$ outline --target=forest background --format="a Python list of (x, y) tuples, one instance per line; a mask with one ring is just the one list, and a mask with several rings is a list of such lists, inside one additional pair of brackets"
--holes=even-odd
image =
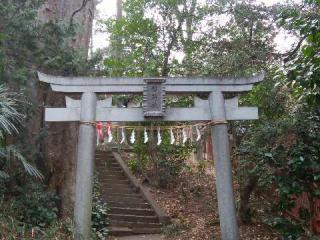
[[(119, 1), (117, 16), (102, 20), (100, 24), (109, 34), (109, 46), (105, 49), (88, 54), (94, 14), (95, 2), (88, 0), (60, 1), (56, 0), (45, 3), (40, 0), (5, 0), (0, 2), (0, 182), (1, 186), (0, 235), (2, 239), (18, 238), (69, 239), (72, 235), (72, 212), (77, 128), (77, 124), (46, 124), (43, 120), (43, 106), (62, 106), (64, 102), (63, 96), (51, 92), (48, 86), (38, 83), (36, 70), (61, 75), (138, 76), (236, 76), (249, 75), (262, 70), (266, 70), (266, 77), (263, 83), (255, 87), (253, 91), (241, 99), (242, 104), (258, 106), (260, 110), (260, 120), (250, 122), (240, 122), (230, 125), (230, 131), (237, 140), (234, 169), (237, 174), (236, 182), (240, 184), (238, 204), (239, 219), (243, 225), (258, 220), (269, 226), (285, 239), (316, 238), (317, 222), (313, 221), (319, 213), (315, 205), (320, 195), (320, 138), (319, 134), (320, 72), (320, 0), (306, 0), (301, 3), (290, 2), (268, 6), (248, 0), (239, 1), (231, 0), (202, 1), (192, 0), (133, 0)], [(157, 164), (161, 161), (160, 175), (164, 172), (169, 173), (166, 178), (175, 183), (187, 167), (185, 159), (192, 146), (172, 150), (166, 144), (154, 150), (153, 155), (145, 149), (133, 146), (139, 158)], [(274, 39), (279, 31), (286, 31), (296, 38), (293, 48), (282, 54), (276, 51)], [(287, 214), (295, 205), (294, 198), (305, 193), (311, 206), (300, 209), (298, 219)], [(93, 216), (95, 224), (105, 217), (105, 208), (96, 203)], [(102, 221), (101, 226), (96, 224), (93, 238), (105, 237), (106, 222)], [(191, 97), (185, 97), (170, 104), (192, 105)], [(131, 96), (120, 96), (116, 100), (124, 104), (131, 100)], [(259, 197), (259, 212), (251, 203), (251, 198)], [(224, 24), (219, 24), (214, 20), (219, 16), (225, 19)], [(155, 185), (160, 186), (161, 178), (156, 178)], [(140, 166), (138, 170), (143, 173), (148, 170)], [(177, 161), (170, 157), (180, 153)]]

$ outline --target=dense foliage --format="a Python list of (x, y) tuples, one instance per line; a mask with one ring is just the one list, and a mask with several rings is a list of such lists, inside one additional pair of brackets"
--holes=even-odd
[(309, 104), (314, 104), (318, 106), (320, 102), (320, 97), (319, 88), (320, 82), (319, 78), (320, 74), (320, 36), (319, 1), (313, 0), (309, 1), (305, 1), (305, 4), (298, 8), (289, 8), (282, 12), (278, 20), (279, 25), (295, 33), (299, 40), (296, 47), (285, 59), (285, 64), (283, 67), (284, 72), (286, 75), (285, 82), (291, 85), (293, 95), (300, 100), (302, 99)]
[(102, 199), (101, 194), (101, 188), (97, 177), (96, 175), (94, 179), (93, 196), (92, 219), (92, 225), (91, 227), (93, 231), (93, 236), (91, 236), (95, 239), (100, 239), (102, 240), (107, 238), (109, 232), (107, 227), (109, 223), (107, 214), (108, 210), (107, 203)]
[[(208, 3), (193, 1), (126, 0), (124, 4), (125, 16), (117, 19), (110, 18), (104, 23), (111, 35), (111, 44), (104, 62), (106, 75), (127, 76), (178, 76), (247, 75), (264, 69), (267, 73), (264, 82), (258, 86), (249, 94), (240, 100), (245, 104), (258, 106), (260, 110), (260, 120), (253, 122), (238, 122), (232, 126), (239, 144), (238, 151), (239, 162), (237, 173), (242, 186), (240, 196), (239, 215), (243, 223), (251, 222), (253, 216), (263, 220), (279, 231), (287, 239), (296, 239), (300, 236), (311, 236), (316, 233), (309, 223), (315, 218), (314, 200), (319, 198), (319, 104), (319, 78), (320, 60), (319, 1), (307, 0), (300, 3), (275, 5), (270, 7), (250, 1), (212, 1)], [(175, 177), (184, 165), (184, 159), (191, 149), (176, 157), (164, 140), (164, 147), (156, 148), (138, 143), (134, 146), (138, 160), (133, 159), (129, 163), (132, 168), (138, 171), (147, 167), (152, 159), (158, 159), (156, 167), (166, 169), (163, 174), (168, 181), (172, 172)], [(274, 38), (282, 30), (297, 37), (296, 45), (287, 53), (281, 54), (276, 52)], [(295, 207), (296, 199), (307, 193), (310, 207), (300, 209), (301, 214), (297, 217), (290, 217), (290, 211)], [(263, 214), (259, 218), (250, 203), (253, 192), (259, 199), (258, 207), (265, 206)]]
[(186, 165), (186, 161), (190, 155), (194, 147), (193, 144), (188, 141), (185, 145), (174, 145), (170, 144), (170, 136), (169, 131), (162, 131), (162, 140), (161, 145), (157, 146), (156, 140), (157, 132), (156, 130), (150, 132), (149, 135), (150, 141), (146, 144), (144, 144), (143, 132), (140, 132), (136, 142), (133, 146), (133, 150), (137, 157), (129, 160), (128, 164), (131, 169), (135, 172), (142, 174), (150, 183), (159, 187), (167, 187), (171, 184), (174, 184), (179, 178), (180, 173), (185, 169)]
[[(266, 71), (266, 80), (240, 101), (245, 104), (258, 106), (260, 110), (260, 121), (234, 123), (230, 128), (238, 143), (237, 154), (239, 161), (236, 165), (238, 180), (241, 184), (239, 210), (239, 216), (242, 224), (257, 220), (263, 220), (282, 234), (285, 239), (312, 238), (317, 232), (310, 225), (317, 213), (314, 202), (320, 198), (320, 137), (319, 89), (320, 83), (320, 0), (305, 0), (298, 4), (280, 4), (269, 7), (250, 0), (218, 0), (214, 1), (180, 0), (127, 0), (123, 2), (124, 14), (116, 19), (112, 18), (101, 21), (110, 35), (110, 43), (103, 61), (103, 74), (107, 76), (201, 76), (224, 75), (249, 75), (262, 70)], [(41, 102), (37, 98), (37, 90), (44, 91), (36, 82), (35, 68), (65, 75), (87, 74), (94, 66), (97, 59), (88, 60), (85, 53), (72, 47), (72, 39), (76, 29), (60, 21), (43, 23), (37, 20), (41, 0), (5, 0), (0, 2), (0, 185), (1, 189), (0, 226), (0, 237), (5, 234), (28, 239), (33, 228), (41, 239), (70, 239), (72, 226), (70, 222), (57, 223), (59, 200), (54, 192), (47, 191), (47, 186), (33, 182), (29, 176), (44, 177), (35, 166), (39, 161), (38, 143), (44, 137), (39, 134), (31, 141), (27, 132), (31, 119)], [(137, 137), (138, 141), (133, 147), (137, 157), (129, 161), (129, 166), (160, 186), (165, 186), (177, 180), (177, 176), (186, 168), (186, 159), (196, 146), (188, 143), (184, 146), (171, 146), (168, 133), (163, 133), (163, 143), (158, 147), (155, 143), (156, 128), (154, 134), (150, 134), (150, 144), (142, 144), (143, 138)], [(93, 227), (96, 233), (95, 238), (103, 239), (107, 234), (106, 206), (99, 200), (99, 189), (96, 185), (94, 194)], [(287, 54), (276, 53), (274, 39), (280, 30), (288, 32), (297, 38), (296, 44)], [(170, 98), (166, 104), (172, 106), (193, 106), (193, 96), (183, 96), (179, 98)], [(296, 200), (303, 195), (308, 197), (309, 206), (300, 208), (298, 216), (289, 215), (296, 206)], [(131, 96), (118, 96), (113, 99), (120, 105), (125, 105), (133, 99), (139, 103), (142, 99)], [(255, 199), (259, 199), (259, 205), (255, 204)], [(45, 183), (50, 176), (44, 176)]]
[[(301, 5), (282, 8), (277, 18), (277, 23), (294, 34), (298, 39), (295, 47), (288, 53), (283, 56), (284, 64), (280, 66), (276, 63), (269, 77), (271, 85), (262, 84), (245, 99), (259, 106), (261, 111), (261, 119), (251, 126), (242, 136), (242, 140), (239, 148), (240, 164), (239, 175), (245, 184), (244, 191), (250, 196), (252, 191), (265, 198), (265, 212), (269, 214), (265, 219), (269, 224), (283, 234), (286, 239), (298, 239), (303, 236), (310, 238), (320, 230), (316, 222), (319, 214), (315, 206), (319, 198), (320, 149), (319, 128), (319, 91), (318, 86), (320, 61), (319, 60), (320, 44), (319, 11), (320, 3), (316, 1), (306, 1)], [(248, 198), (244, 198), (246, 203), (240, 208), (243, 222), (249, 221), (254, 213), (252, 208), (244, 205), (248, 204)], [(305, 205), (299, 206), (297, 199), (307, 197)], [(290, 214), (296, 207), (300, 207), (298, 216)]]
[[(71, 45), (78, 26), (71, 27), (63, 21), (58, 21), (41, 22), (38, 18), (39, 9), (44, 1), (40, 0), (6, 0), (0, 2), (0, 190), (1, 194), (0, 221), (0, 239), (72, 239), (72, 226), (69, 220), (63, 221), (58, 219), (60, 212), (60, 201), (55, 190), (51, 191), (47, 184), (51, 176), (47, 175), (41, 152), (41, 143), (46, 131), (44, 124), (40, 122), (42, 118), (41, 109), (48, 93), (47, 86), (41, 86), (38, 81), (35, 70), (39, 70), (66, 75), (71, 75), (83, 74), (94, 66), (95, 57), (88, 61), (86, 52), (76, 48)], [(98, 214), (103, 210), (98, 209), (94, 212)], [(30, 178), (30, 174), (38, 178)], [(35, 129), (36, 124), (41, 129)], [(43, 183), (38, 183), (40, 178)]]

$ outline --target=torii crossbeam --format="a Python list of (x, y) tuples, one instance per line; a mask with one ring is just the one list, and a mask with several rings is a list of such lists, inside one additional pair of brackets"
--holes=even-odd
[[(258, 109), (254, 107), (238, 107), (238, 96), (225, 100), (224, 93), (238, 94), (250, 91), (254, 84), (261, 82), (264, 77), (264, 72), (247, 78), (134, 78), (113, 78), (91, 77), (66, 77), (54, 76), (38, 73), (40, 81), (49, 83), (53, 91), (68, 93), (82, 93), (81, 101), (66, 98), (66, 108), (45, 108), (45, 121), (52, 122), (78, 121), (82, 122), (91, 121), (103, 121), (134, 122), (151, 121), (155, 119), (165, 121), (197, 121), (212, 120), (220, 123), (211, 127), (212, 135), (213, 151), (216, 173), (216, 183), (222, 240), (238, 240), (239, 236), (232, 182), (232, 176), (227, 125), (227, 120), (243, 120), (258, 119)], [(76, 193), (74, 213), (75, 233), (75, 240), (90, 239), (93, 172), (95, 145), (95, 127), (81, 123), (79, 133), (76, 184)], [(97, 101), (96, 93), (122, 94), (129, 93), (144, 95), (144, 108), (120, 108), (112, 107), (111, 102), (107, 100)], [(165, 94), (195, 94), (197, 93), (209, 93), (209, 99), (205, 100), (195, 97), (194, 108), (164, 108)]]

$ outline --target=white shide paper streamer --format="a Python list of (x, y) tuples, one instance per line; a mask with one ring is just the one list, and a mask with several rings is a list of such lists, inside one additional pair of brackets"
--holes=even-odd
[(198, 142), (201, 138), (201, 134), (198, 126), (196, 126), (196, 130), (197, 136), (196, 141)]
[(113, 137), (111, 129), (109, 129), (108, 138), (108, 143), (110, 143), (113, 139)]
[(134, 144), (136, 139), (135, 138), (135, 129), (133, 129), (131, 135), (130, 140), (131, 144)]
[(161, 135), (160, 128), (159, 126), (157, 136), (158, 140), (157, 145), (159, 146), (161, 144), (162, 140)]
[(149, 139), (148, 136), (147, 130), (148, 129), (144, 128), (144, 143), (147, 143)]
[(183, 139), (183, 146), (185, 144), (188, 138), (187, 135), (186, 130), (184, 127), (182, 131)]
[(174, 135), (173, 130), (174, 129), (170, 128), (170, 137), (171, 141), (170, 142), (172, 146), (175, 142), (175, 138)]
[(123, 144), (125, 140), (125, 137), (124, 128), (121, 128), (121, 134), (122, 138), (120, 144)]

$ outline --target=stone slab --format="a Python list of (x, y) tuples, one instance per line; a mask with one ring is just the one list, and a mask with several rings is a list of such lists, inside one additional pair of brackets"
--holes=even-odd
[(158, 234), (154, 234), (150, 235), (139, 235), (129, 236), (119, 237), (115, 237), (114, 240), (163, 240), (165, 239), (164, 235)]

